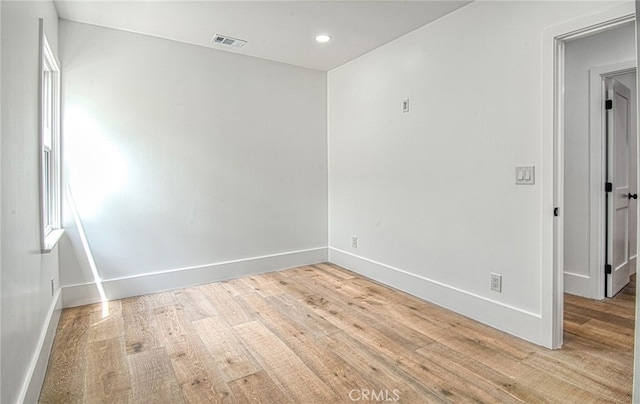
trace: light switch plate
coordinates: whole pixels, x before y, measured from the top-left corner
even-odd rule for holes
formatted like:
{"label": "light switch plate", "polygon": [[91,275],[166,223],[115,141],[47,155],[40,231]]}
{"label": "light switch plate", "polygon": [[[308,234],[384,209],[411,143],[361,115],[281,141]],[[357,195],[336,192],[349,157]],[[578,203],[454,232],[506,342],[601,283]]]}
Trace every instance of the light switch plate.
{"label": "light switch plate", "polygon": [[535,166],[518,166],[515,171],[515,175],[516,179],[515,183],[518,185],[531,185],[535,184]]}

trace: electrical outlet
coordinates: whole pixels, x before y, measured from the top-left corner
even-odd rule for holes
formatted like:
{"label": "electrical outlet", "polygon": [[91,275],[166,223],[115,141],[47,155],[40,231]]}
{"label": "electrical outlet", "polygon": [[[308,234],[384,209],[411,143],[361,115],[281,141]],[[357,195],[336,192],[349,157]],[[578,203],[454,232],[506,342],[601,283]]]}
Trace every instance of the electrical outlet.
{"label": "electrical outlet", "polygon": [[358,237],[356,236],[352,236],[352,248],[358,248]]}
{"label": "electrical outlet", "polygon": [[409,99],[404,99],[402,103],[402,112],[404,113],[409,112]]}
{"label": "electrical outlet", "polygon": [[51,296],[54,296],[55,286],[55,278],[52,277],[51,280]]}
{"label": "electrical outlet", "polygon": [[502,286],[502,276],[499,274],[491,273],[491,290],[498,291],[496,292],[501,292]]}

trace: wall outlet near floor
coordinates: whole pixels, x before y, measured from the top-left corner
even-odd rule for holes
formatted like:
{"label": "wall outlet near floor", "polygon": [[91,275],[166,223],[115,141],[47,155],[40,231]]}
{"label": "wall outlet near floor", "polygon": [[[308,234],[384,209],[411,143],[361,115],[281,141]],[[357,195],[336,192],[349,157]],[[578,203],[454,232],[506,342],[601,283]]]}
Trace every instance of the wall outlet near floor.
{"label": "wall outlet near floor", "polygon": [[356,236],[352,236],[351,240],[352,242],[352,248],[358,248],[358,237]]}
{"label": "wall outlet near floor", "polygon": [[54,296],[55,286],[55,278],[52,277],[51,280],[51,296]]}
{"label": "wall outlet near floor", "polygon": [[496,292],[501,292],[502,288],[502,276],[499,274],[491,273],[491,290],[498,291]]}

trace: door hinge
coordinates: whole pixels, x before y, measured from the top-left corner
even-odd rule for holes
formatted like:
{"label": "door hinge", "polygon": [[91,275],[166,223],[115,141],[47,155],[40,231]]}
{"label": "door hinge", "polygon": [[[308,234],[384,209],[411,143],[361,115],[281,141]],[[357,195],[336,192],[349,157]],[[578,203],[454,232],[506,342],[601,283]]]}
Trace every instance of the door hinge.
{"label": "door hinge", "polygon": [[555,207],[553,212],[554,216],[554,217],[558,217],[559,215],[559,208],[557,207]]}
{"label": "door hinge", "polygon": [[606,100],[605,103],[605,110],[609,110],[613,109],[613,101],[611,100]]}
{"label": "door hinge", "polygon": [[613,190],[613,184],[610,182],[606,182],[605,185],[605,192],[612,192]]}
{"label": "door hinge", "polygon": [[605,267],[605,274],[611,274],[612,272],[612,266],[608,264],[606,264]]}

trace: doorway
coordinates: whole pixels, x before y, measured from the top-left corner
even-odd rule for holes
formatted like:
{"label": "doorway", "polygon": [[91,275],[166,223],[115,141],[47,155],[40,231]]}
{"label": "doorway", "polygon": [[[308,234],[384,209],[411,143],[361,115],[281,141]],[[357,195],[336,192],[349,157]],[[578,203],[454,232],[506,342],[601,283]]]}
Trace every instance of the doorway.
{"label": "doorway", "polygon": [[570,21],[548,29],[544,32],[543,73],[544,103],[543,120],[544,132],[542,148],[543,164],[551,169],[542,174],[545,180],[542,191],[544,214],[542,225],[543,240],[542,259],[542,293],[541,310],[542,342],[545,346],[555,349],[562,347],[563,342],[564,298],[564,269],[565,243],[564,234],[565,194],[564,179],[565,149],[564,137],[565,99],[565,47],[570,42],[596,34],[605,32],[635,21],[635,8],[633,3],[613,7],[607,11]]}
{"label": "doorway", "polygon": [[[632,21],[618,26],[576,39],[564,41],[564,114],[563,118],[564,150],[564,214],[561,218],[564,229],[564,292],[597,300],[616,294],[628,282],[630,274],[634,273],[637,259],[637,199],[629,199],[628,195],[637,194],[637,112],[635,66],[635,26]],[[608,100],[615,98],[610,94],[613,83],[626,89],[633,96],[625,106],[619,99],[614,109],[606,110]],[[608,144],[607,133],[614,122],[621,136]],[[620,119],[612,119],[621,114],[625,117],[624,127],[620,127]],[[611,184],[612,190],[607,190],[606,184]]]}

